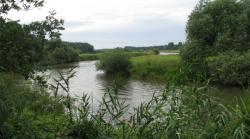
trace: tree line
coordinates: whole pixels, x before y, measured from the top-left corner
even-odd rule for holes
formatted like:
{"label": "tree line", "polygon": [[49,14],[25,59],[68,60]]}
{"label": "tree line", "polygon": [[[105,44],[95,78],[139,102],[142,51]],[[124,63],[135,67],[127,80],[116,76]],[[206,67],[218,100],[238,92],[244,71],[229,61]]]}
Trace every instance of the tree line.
{"label": "tree line", "polygon": [[171,42],[166,45],[152,46],[141,47],[129,46],[125,46],[124,50],[129,50],[142,51],[155,49],[160,50],[177,50],[182,48],[183,47],[183,43],[181,42],[177,43]]}

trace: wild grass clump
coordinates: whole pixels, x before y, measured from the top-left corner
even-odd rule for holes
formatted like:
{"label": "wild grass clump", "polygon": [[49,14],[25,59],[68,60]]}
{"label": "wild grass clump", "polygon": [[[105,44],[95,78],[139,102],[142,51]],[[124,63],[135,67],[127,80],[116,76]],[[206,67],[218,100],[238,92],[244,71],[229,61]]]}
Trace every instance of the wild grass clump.
{"label": "wild grass clump", "polygon": [[110,52],[108,53],[104,53],[101,58],[99,62],[98,64],[97,62],[97,69],[99,70],[103,70],[108,74],[115,74],[128,75],[129,73],[129,68],[131,64],[131,63],[128,56],[124,53],[120,52]]}
{"label": "wild grass clump", "polygon": [[180,59],[178,55],[169,55],[165,56],[159,55],[147,55],[149,56],[144,56],[132,58],[131,60],[132,64],[131,69],[131,74],[135,76],[136,77],[146,78],[155,79],[162,79],[162,80],[166,79],[171,75],[177,71],[180,64]]}

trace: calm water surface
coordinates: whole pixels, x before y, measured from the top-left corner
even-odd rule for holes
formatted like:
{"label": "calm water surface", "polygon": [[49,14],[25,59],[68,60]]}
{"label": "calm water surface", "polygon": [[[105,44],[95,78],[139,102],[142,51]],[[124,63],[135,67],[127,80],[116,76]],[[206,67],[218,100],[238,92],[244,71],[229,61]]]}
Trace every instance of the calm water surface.
{"label": "calm water surface", "polygon": [[[76,66],[75,70],[77,75],[70,80],[70,92],[73,97],[80,97],[84,94],[88,94],[91,98],[91,103],[95,109],[97,107],[104,93],[107,89],[111,87],[113,79],[112,77],[106,77],[103,71],[97,71],[95,65],[97,61],[87,61],[66,65],[58,66],[48,71],[47,74],[49,75],[50,79],[59,77],[58,71],[64,71],[69,69],[74,66]],[[119,91],[118,96],[120,100],[125,100],[128,105],[129,103],[131,107],[137,107],[140,103],[148,101],[152,97],[153,93],[158,93],[164,90],[164,83],[151,82],[147,81],[132,79],[124,79],[122,82],[122,86]],[[236,87],[232,87],[214,86],[213,91],[213,95],[222,98],[226,102],[230,102],[236,97],[240,97],[244,96],[243,90]]]}
{"label": "calm water surface", "polygon": [[[87,61],[85,62],[80,62],[78,63],[59,66],[49,70],[47,74],[49,75],[50,79],[59,77],[58,72],[59,71],[64,71],[69,69],[74,66],[78,66],[75,68],[76,74],[76,76],[71,79],[70,82],[70,92],[73,97],[79,97],[83,95],[83,93],[86,94],[91,97],[91,101],[95,108],[96,107],[97,107],[104,93],[107,89],[111,87],[114,78],[110,77],[106,77],[103,71],[97,71],[95,65],[97,61]],[[138,106],[139,104],[148,100],[151,99],[153,93],[157,93],[161,92],[164,88],[164,84],[139,80],[130,79],[126,79],[122,80],[122,86],[119,90],[118,95],[119,99],[125,100],[127,104],[129,104],[134,107]]]}

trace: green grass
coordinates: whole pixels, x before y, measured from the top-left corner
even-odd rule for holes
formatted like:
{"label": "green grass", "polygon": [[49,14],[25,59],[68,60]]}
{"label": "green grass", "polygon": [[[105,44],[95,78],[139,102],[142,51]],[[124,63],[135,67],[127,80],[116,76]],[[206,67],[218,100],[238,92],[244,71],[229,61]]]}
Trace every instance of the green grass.
{"label": "green grass", "polygon": [[[84,53],[79,55],[80,59],[80,61],[86,61],[95,60],[99,60],[102,55],[108,52],[98,52],[100,53],[96,53],[90,54]],[[141,52],[134,51],[130,52],[122,52],[129,57],[135,57],[148,55],[151,53],[149,52]],[[111,50],[109,53],[113,53]]]}
{"label": "green grass", "polygon": [[81,54],[79,55],[80,59],[80,61],[87,61],[92,60],[96,60],[100,59],[101,53],[96,53],[98,54]]}
{"label": "green grass", "polygon": [[36,86],[35,83],[30,84],[28,81],[24,81],[22,77],[12,74],[8,74],[0,73],[0,134],[0,138],[46,138],[51,139],[55,137],[58,133],[62,133],[62,135],[66,136],[66,131],[64,127],[67,122],[67,115],[66,117],[63,104],[58,101],[60,100],[53,97],[41,86]]}
{"label": "green grass", "polygon": [[160,52],[173,53],[180,53],[180,50],[160,50]]}
{"label": "green grass", "polygon": [[159,55],[149,55],[147,56],[143,56],[131,58],[132,63],[131,72],[134,77],[138,77],[152,79],[159,79],[164,80],[177,71],[180,64],[180,59],[179,55],[169,55],[165,56]]}

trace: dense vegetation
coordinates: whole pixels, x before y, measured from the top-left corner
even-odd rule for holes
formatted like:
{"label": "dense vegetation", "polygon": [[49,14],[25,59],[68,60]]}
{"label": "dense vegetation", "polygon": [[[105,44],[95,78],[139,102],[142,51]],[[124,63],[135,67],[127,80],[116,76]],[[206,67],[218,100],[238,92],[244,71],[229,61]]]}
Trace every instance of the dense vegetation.
{"label": "dense vegetation", "polygon": [[[177,80],[171,80],[165,90],[160,94],[155,94],[149,102],[143,103],[132,111],[128,111],[128,106],[119,100],[116,95],[118,90],[115,84],[104,96],[97,112],[93,113],[90,110],[90,98],[84,95],[78,102],[77,106],[74,105],[74,99],[69,96],[69,90],[68,85],[70,78],[74,76],[72,70],[61,74],[61,78],[57,79],[58,83],[53,86],[55,90],[49,93],[46,92],[47,89],[41,86],[31,88],[20,82],[16,82],[16,77],[14,81],[11,75],[7,75],[1,76],[0,82],[1,92],[0,103],[1,105],[0,110],[1,114],[0,135],[1,138],[42,138],[50,139],[57,138],[83,138],[87,139],[104,138],[170,138],[193,138],[197,139],[210,138],[229,138],[242,139],[249,138],[249,122],[250,106],[249,101],[239,101],[235,107],[226,107],[217,100],[209,95],[211,89],[208,84],[193,83],[190,87],[174,84],[180,82]],[[59,95],[67,93],[65,96]],[[57,92],[61,90],[64,92]]]}
{"label": "dense vegetation", "polygon": [[[59,20],[54,17],[56,12],[51,12],[49,16],[47,16],[45,20],[40,22],[33,22],[28,25],[22,25],[16,21],[7,20],[1,17],[2,13],[0,13],[0,31],[1,29],[0,38],[0,72],[5,71],[19,73],[27,77],[36,70],[40,68],[41,63],[43,60],[43,47],[48,39],[57,39],[60,35],[59,31],[63,29],[62,25],[64,20]],[[49,38],[46,39],[47,35]]]}
{"label": "dense vegetation", "polygon": [[[56,84],[48,84],[41,76],[35,79],[24,80],[43,68],[42,65],[77,61],[79,55],[79,51],[84,52],[82,48],[75,48],[60,40],[60,32],[64,20],[55,19],[55,11],[40,22],[33,22],[28,25],[23,25],[18,22],[2,17],[11,10],[20,10],[43,6],[44,0],[2,0],[0,5],[0,120],[0,138],[35,139],[73,138],[80,139],[111,138],[135,139],[154,138],[174,139],[187,138],[193,139],[226,138],[243,139],[250,138],[250,105],[249,96],[244,100],[235,101],[235,105],[225,106],[217,98],[211,97],[210,80],[206,79],[211,77],[213,81],[221,82],[227,84],[249,84],[250,68],[249,42],[250,30],[249,26],[250,4],[248,0],[201,0],[191,15],[187,27],[188,38],[187,45],[182,51],[182,60],[187,67],[178,68],[180,60],[177,55],[169,56],[163,56],[151,55],[141,56],[142,53],[120,52],[104,53],[98,67],[108,73],[118,73],[122,74],[135,73],[141,76],[167,76],[166,73],[176,75],[168,79],[166,89],[158,94],[154,94],[149,102],[145,102],[136,108],[131,110],[117,96],[118,86],[116,81],[112,87],[107,90],[96,112],[91,111],[90,97],[83,95],[81,99],[73,98],[70,93],[70,79],[75,76],[74,68],[59,74],[60,78],[55,80]],[[190,68],[192,74],[204,77],[202,81],[195,79],[186,83]],[[136,55],[141,57],[130,58]]]}
{"label": "dense vegetation", "polygon": [[80,57],[80,61],[84,61],[95,60],[99,60],[100,59],[102,54],[100,53],[95,53],[89,54],[83,53],[85,54],[80,54],[79,57]]}
{"label": "dense vegetation", "polygon": [[[208,70],[207,58],[211,57],[218,56],[217,60],[224,55],[227,57],[227,55],[230,55],[231,51],[236,51],[233,53],[239,53],[234,56],[240,55],[247,52],[250,48],[250,1],[246,0],[201,0],[192,13],[189,18],[187,26],[187,46],[182,51],[182,60],[187,64],[192,65],[193,77],[198,74],[200,74],[208,77],[206,78],[215,77],[212,75],[217,75],[217,70]],[[243,76],[248,76],[248,73],[246,71],[250,68],[246,65],[236,64],[234,69],[242,69],[240,70],[227,70],[225,74],[236,74],[244,74],[240,72],[247,73]],[[216,81],[233,84],[239,84],[238,80],[232,80],[224,81],[230,78],[216,78]],[[247,57],[241,57],[241,61],[248,61]],[[246,81],[245,79],[241,79],[245,82],[240,82],[245,84],[250,82],[250,80]],[[224,61],[226,65],[230,65],[230,61]]]}
{"label": "dense vegetation", "polygon": [[129,70],[131,63],[129,59],[129,56],[124,53],[120,52],[110,52],[108,53],[104,53],[101,57],[100,63],[99,61],[97,64],[97,69],[99,70],[103,70],[108,74],[118,74],[127,75],[129,74]]}
{"label": "dense vegetation", "polygon": [[43,88],[32,86],[32,88],[28,85],[24,83],[22,77],[12,74],[2,74],[1,72],[0,77],[0,124],[0,138],[5,139],[17,138],[20,139],[31,138],[35,138],[52,139],[58,136],[67,136],[63,134],[65,134],[66,128],[63,127],[70,124],[67,123],[67,114],[66,116],[63,103],[58,101],[60,99],[52,98],[50,94]]}
{"label": "dense vegetation", "polygon": [[51,40],[47,42],[44,48],[43,56],[44,55],[43,65],[47,65],[62,64],[74,62],[77,62],[79,59],[79,54],[78,50],[73,47],[69,46],[65,44],[59,39],[55,40]]}
{"label": "dense vegetation", "polygon": [[80,52],[78,53],[93,53],[94,51],[94,46],[88,43],[73,42],[63,42],[63,44],[68,46],[72,47],[78,51]]}
{"label": "dense vegetation", "polygon": [[211,76],[212,77],[214,81],[216,81],[220,83],[231,85],[245,85],[250,83],[250,52],[240,53],[233,51],[232,52],[228,52],[224,54],[221,54],[217,56],[213,57],[209,57],[208,61],[208,65]]}

